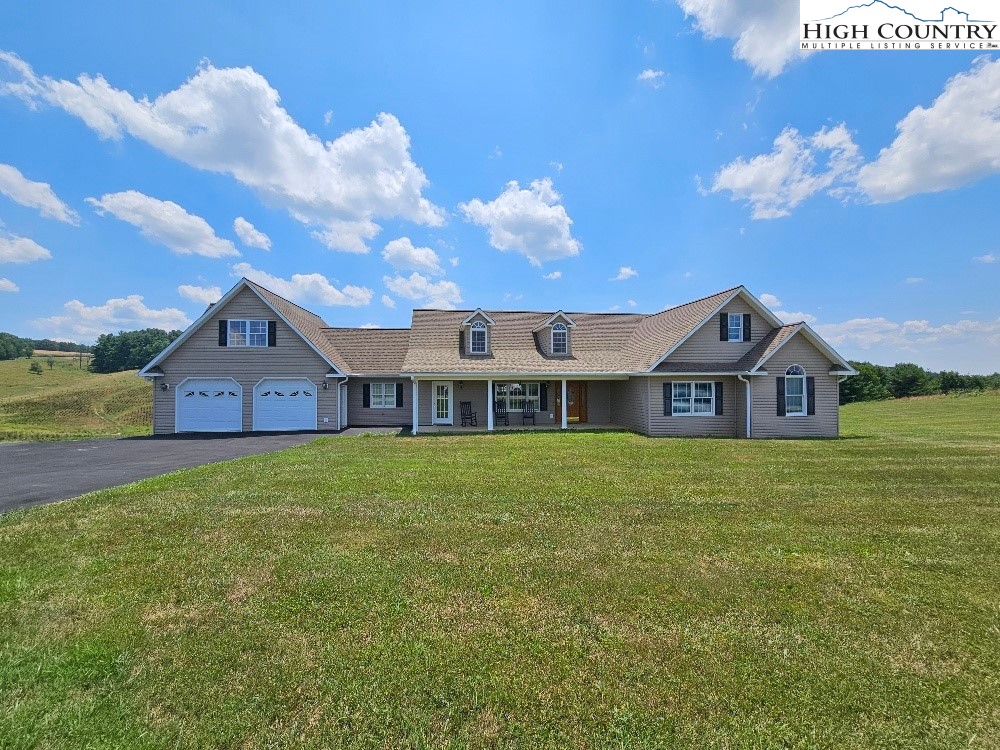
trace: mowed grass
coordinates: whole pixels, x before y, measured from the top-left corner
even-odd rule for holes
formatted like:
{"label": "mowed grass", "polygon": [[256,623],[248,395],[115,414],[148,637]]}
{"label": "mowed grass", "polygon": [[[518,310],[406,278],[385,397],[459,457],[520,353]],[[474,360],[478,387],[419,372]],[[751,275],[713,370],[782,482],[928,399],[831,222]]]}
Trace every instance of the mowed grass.
{"label": "mowed grass", "polygon": [[0,518],[0,743],[1,747],[706,748],[996,748],[1000,742],[1000,397],[993,395],[852,406],[844,410],[846,439],[834,441],[653,440],[622,433],[330,438],[293,450],[192,470]]}
{"label": "mowed grass", "polygon": [[[110,374],[97,374],[79,369],[77,361],[68,357],[57,358],[53,367],[49,368],[45,358],[37,357],[33,360],[22,359],[0,362],[0,441],[18,441],[57,440],[149,434],[151,430],[151,386],[143,379],[136,377],[134,371]],[[31,361],[39,361],[44,371],[39,375],[29,373]]]}

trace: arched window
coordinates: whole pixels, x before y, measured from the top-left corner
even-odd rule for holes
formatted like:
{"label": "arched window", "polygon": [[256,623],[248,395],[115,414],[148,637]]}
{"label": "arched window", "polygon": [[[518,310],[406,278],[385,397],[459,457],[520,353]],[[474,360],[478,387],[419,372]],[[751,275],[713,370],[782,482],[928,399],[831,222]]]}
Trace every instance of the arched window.
{"label": "arched window", "polygon": [[806,371],[799,364],[793,364],[786,369],[785,378],[785,412],[787,416],[806,416],[807,410]]}
{"label": "arched window", "polygon": [[568,336],[567,327],[561,323],[556,323],[552,328],[552,354],[568,354]]}
{"label": "arched window", "polygon": [[470,352],[473,354],[487,354],[488,350],[487,333],[487,325],[481,321],[476,321],[471,325],[470,332]]}

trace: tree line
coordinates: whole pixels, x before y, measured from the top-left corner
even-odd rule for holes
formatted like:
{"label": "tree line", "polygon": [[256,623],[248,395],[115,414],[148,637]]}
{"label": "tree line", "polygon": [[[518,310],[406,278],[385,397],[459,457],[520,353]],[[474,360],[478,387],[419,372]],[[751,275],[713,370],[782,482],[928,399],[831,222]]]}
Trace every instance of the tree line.
{"label": "tree line", "polygon": [[990,389],[1000,389],[1000,372],[989,375],[964,375],[954,371],[932,372],[912,363],[901,363],[890,367],[864,362],[850,361],[851,365],[860,373],[856,376],[848,378],[840,385],[840,403],[844,404],[862,401],[871,401],[965,391],[980,391]]}
{"label": "tree line", "polygon": [[138,369],[146,365],[161,351],[182,333],[178,330],[169,331],[153,328],[134,331],[124,331],[117,334],[105,334],[100,336],[92,350],[93,355],[90,364],[90,370],[97,373],[110,373]]}
{"label": "tree line", "polygon": [[22,338],[6,332],[0,332],[0,361],[24,357],[31,358],[36,350],[71,352],[90,352],[92,347],[71,342],[56,341],[49,339],[38,339]]}

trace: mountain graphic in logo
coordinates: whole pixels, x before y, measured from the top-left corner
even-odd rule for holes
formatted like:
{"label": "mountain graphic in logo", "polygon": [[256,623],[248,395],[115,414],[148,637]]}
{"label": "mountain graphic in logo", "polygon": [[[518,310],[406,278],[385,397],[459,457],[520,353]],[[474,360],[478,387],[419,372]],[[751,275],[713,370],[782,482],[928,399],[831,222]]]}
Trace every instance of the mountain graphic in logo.
{"label": "mountain graphic in logo", "polygon": [[900,6],[891,4],[882,0],[874,0],[864,4],[854,5],[833,16],[815,20],[823,22],[837,20],[845,22],[848,15],[855,16],[866,15],[866,11],[878,12],[881,17],[887,14],[897,15],[901,14],[915,22],[936,24],[947,23],[991,23],[991,21],[979,19],[971,19],[969,13],[950,6],[943,8],[938,18],[922,18]]}

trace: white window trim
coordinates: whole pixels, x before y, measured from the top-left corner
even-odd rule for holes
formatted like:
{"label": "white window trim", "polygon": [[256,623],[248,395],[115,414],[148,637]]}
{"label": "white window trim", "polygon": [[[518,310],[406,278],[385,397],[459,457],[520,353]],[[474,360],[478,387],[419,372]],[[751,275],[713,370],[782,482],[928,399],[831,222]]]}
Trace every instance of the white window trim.
{"label": "white window trim", "polygon": [[[715,402],[716,398],[714,381],[671,381],[671,386],[670,390],[671,398],[671,417],[704,417],[715,416]],[[709,412],[694,412],[694,405],[696,385],[709,385],[711,393],[711,407]],[[691,395],[685,399],[675,399],[674,394],[674,385],[689,385]],[[688,412],[674,412],[674,400],[688,400],[691,410]]]}
{"label": "white window trim", "polygon": [[[728,342],[733,343],[743,343],[743,314],[739,313],[728,313],[727,324],[728,338]],[[738,338],[733,339],[732,334],[734,328],[739,328]],[[732,319],[736,318],[738,322],[735,326]]]}
{"label": "white window trim", "polygon": [[[499,387],[504,386],[519,385],[523,387],[524,394],[522,398],[526,402],[531,401],[535,402],[535,411],[540,412],[540,407],[541,381],[496,381],[494,384],[494,403],[500,400],[504,400],[507,402],[508,412],[520,413],[523,412],[523,408],[511,408],[509,402],[510,401],[509,392],[501,394],[498,393]],[[533,385],[535,390],[535,395],[530,395],[530,390]]]}
{"label": "white window trim", "polygon": [[[369,398],[369,404],[371,409],[393,409],[398,408],[396,397],[396,383],[382,382],[374,382],[370,383]],[[376,385],[382,390],[378,395],[379,403],[376,403]],[[387,402],[391,393],[391,404]]]}
{"label": "white window trim", "polygon": [[[470,325],[469,332],[469,350],[470,354],[481,355],[486,355],[489,351],[489,330],[487,325],[481,321],[475,321]],[[481,331],[483,332],[483,341],[484,343],[482,351],[477,351],[475,347],[475,340],[473,336],[473,331]]]}
{"label": "white window trim", "polygon": [[[569,334],[567,326],[562,323],[554,323],[551,329],[551,351],[553,355],[569,355]],[[564,334],[564,347],[563,351],[556,351],[555,335],[558,331]]]}
{"label": "white window trim", "polygon": [[[786,368],[785,375],[785,416],[798,418],[808,416],[808,409],[807,374],[804,368],[797,364],[793,364]],[[792,380],[796,380],[801,382],[801,388],[802,410],[794,412],[790,411],[788,405],[789,394],[788,391],[788,383]],[[796,368],[802,371],[802,375],[790,375],[789,372]],[[791,394],[797,396],[800,394]]]}
{"label": "white window trim", "polygon": [[[257,319],[229,319],[227,322],[227,348],[267,348],[268,344],[268,333],[269,321]],[[263,324],[263,332],[251,332],[251,323]],[[233,338],[233,334],[245,336],[245,343],[234,343]],[[245,332],[233,331],[233,323],[240,324],[244,324]],[[263,343],[251,343],[251,336],[260,336],[263,335]]]}

